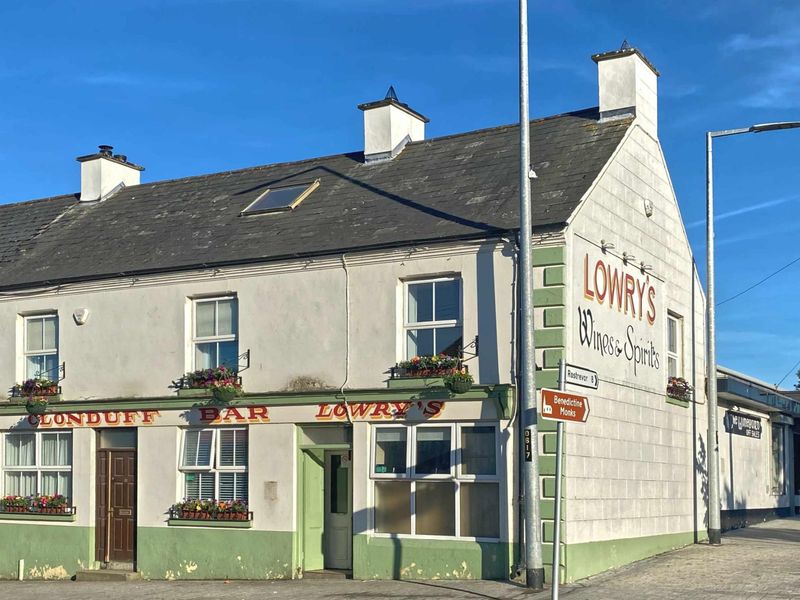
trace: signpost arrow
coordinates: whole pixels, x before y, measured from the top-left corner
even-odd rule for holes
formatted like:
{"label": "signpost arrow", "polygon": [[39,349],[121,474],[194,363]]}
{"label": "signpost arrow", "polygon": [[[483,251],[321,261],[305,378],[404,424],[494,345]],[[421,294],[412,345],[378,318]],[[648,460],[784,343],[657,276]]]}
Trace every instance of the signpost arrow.
{"label": "signpost arrow", "polygon": [[541,394],[542,404],[540,414],[542,418],[559,421],[582,422],[586,422],[590,411],[588,397],[573,393],[550,389],[542,389]]}
{"label": "signpost arrow", "polygon": [[595,371],[574,365],[565,364],[565,381],[571,384],[592,389],[598,389],[598,375]]}
{"label": "signpost arrow", "polygon": [[563,391],[567,382],[597,389],[598,378],[596,372],[569,365],[564,361],[559,361],[559,390],[541,389],[541,408],[538,415],[543,418],[557,421],[556,444],[555,504],[554,513],[554,538],[553,549],[551,599],[558,600],[560,579],[560,550],[561,500],[563,432],[564,421],[585,423],[589,414],[589,402],[586,396]]}

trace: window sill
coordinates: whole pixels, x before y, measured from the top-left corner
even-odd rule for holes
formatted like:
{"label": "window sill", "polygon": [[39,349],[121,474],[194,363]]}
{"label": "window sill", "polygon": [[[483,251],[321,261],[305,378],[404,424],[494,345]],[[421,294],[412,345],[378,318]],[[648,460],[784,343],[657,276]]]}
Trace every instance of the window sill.
{"label": "window sill", "polygon": [[451,542],[464,542],[487,543],[500,543],[501,539],[498,537],[494,538],[490,537],[449,536],[434,535],[428,534],[402,534],[386,533],[371,531],[369,536],[378,539],[386,539],[407,540],[411,541],[416,540],[421,540]]}
{"label": "window sill", "polygon": [[689,400],[684,400],[676,398],[670,396],[666,396],[666,403],[685,408],[688,408],[692,402]]}
{"label": "window sill", "polygon": [[76,519],[76,514],[46,514],[29,512],[27,513],[20,513],[0,512],[0,520],[13,520],[36,521],[65,522],[74,522]]}
{"label": "window sill", "polygon": [[167,521],[168,526],[187,527],[201,527],[224,528],[234,528],[247,529],[252,528],[252,520],[243,521],[223,520],[204,520],[174,519],[172,518]]}

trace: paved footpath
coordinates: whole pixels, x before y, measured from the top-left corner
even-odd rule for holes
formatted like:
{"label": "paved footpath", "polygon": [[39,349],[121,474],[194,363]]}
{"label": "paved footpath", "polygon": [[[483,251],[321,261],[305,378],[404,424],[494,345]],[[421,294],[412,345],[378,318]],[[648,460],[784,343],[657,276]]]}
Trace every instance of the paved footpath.
{"label": "paved footpath", "polygon": [[[800,519],[784,519],[726,534],[720,547],[695,545],[656,557],[561,588],[561,597],[567,600],[751,600],[800,599]],[[509,583],[483,581],[431,582],[307,580],[301,581],[247,582],[153,582],[105,583],[60,581],[56,582],[0,582],[0,599],[35,600],[48,597],[60,600],[88,600],[94,598],[120,600],[264,600],[271,599],[378,600],[384,598],[498,600],[547,599],[550,593],[529,594],[525,588]]]}

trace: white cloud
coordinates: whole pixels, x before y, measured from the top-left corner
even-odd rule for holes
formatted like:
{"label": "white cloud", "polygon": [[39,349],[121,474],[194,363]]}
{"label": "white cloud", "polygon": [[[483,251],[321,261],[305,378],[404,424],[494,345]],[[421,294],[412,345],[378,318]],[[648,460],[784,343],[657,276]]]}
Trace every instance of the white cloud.
{"label": "white cloud", "polygon": [[[800,200],[800,196],[794,195],[749,205],[745,207],[740,208],[721,213],[715,214],[714,223],[745,214],[758,211],[789,202]],[[698,227],[706,223],[705,219],[701,219],[687,224],[687,229]]]}
{"label": "white cloud", "polygon": [[147,87],[155,90],[182,91],[186,92],[203,90],[208,87],[207,83],[199,80],[183,79],[177,77],[173,78],[161,78],[122,72],[107,72],[82,75],[76,77],[77,82],[85,85],[119,87]]}

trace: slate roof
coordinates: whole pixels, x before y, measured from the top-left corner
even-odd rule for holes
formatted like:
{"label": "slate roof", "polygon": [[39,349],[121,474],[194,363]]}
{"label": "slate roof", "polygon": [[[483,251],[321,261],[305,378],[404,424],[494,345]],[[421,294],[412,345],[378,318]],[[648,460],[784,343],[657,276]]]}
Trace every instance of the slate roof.
{"label": "slate roof", "polygon": [[[80,204],[77,194],[0,206],[0,289],[24,288],[37,285],[219,265],[266,261],[297,256],[325,255],[347,250],[398,246],[441,240],[479,237],[518,228],[518,127],[510,125],[410,143],[395,160],[366,165],[360,152],[132,186],[101,202]],[[596,109],[531,121],[532,158],[538,177],[533,186],[534,226],[557,225],[565,222],[620,142],[632,119],[599,123]],[[268,187],[307,182],[320,179],[321,185],[292,212],[241,217],[240,212]]]}

